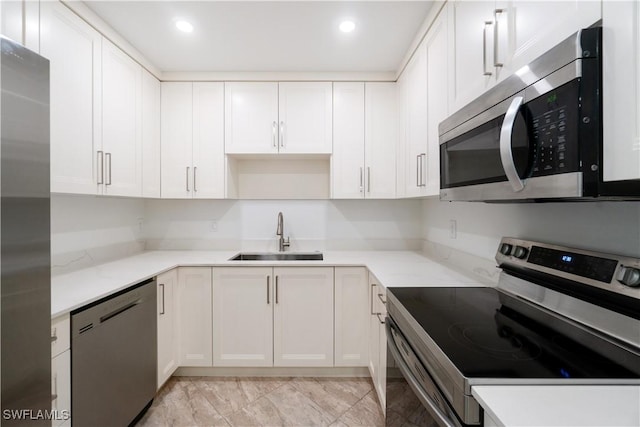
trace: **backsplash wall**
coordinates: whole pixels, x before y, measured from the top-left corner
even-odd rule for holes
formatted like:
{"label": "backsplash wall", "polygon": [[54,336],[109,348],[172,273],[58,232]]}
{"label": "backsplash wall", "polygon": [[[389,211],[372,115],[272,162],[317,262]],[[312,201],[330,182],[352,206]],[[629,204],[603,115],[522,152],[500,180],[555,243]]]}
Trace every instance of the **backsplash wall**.
{"label": "backsplash wall", "polygon": [[60,274],[130,255],[144,250],[144,243],[140,222],[144,216],[144,200],[138,199],[52,194],[51,199],[51,228],[52,274]]}
{"label": "backsplash wall", "polygon": [[285,237],[289,236],[291,241],[290,250],[419,250],[422,244],[421,233],[422,228],[421,202],[416,200],[243,200],[239,201],[229,200],[146,200],[145,205],[145,218],[143,230],[147,249],[277,250],[276,226],[278,212],[283,212]]}
{"label": "backsplash wall", "polygon": [[[430,199],[423,201],[423,233],[427,245],[432,243],[443,245],[487,259],[493,259],[501,236],[517,237],[605,252],[640,257],[640,202],[585,202],[494,204],[462,202],[444,202]],[[456,238],[451,238],[451,219],[456,222]]]}

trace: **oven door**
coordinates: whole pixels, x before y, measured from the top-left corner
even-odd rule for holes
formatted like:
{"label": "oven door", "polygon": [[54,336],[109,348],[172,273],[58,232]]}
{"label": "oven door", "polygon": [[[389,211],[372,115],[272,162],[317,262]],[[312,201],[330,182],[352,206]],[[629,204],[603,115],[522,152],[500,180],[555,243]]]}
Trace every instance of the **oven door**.
{"label": "oven door", "polygon": [[386,425],[400,425],[433,426],[434,422],[443,427],[461,427],[466,426],[458,418],[448,404],[446,398],[440,391],[395,323],[391,318],[387,316],[385,324],[387,334],[387,350],[401,374],[401,376],[390,374],[388,369],[386,391]]}

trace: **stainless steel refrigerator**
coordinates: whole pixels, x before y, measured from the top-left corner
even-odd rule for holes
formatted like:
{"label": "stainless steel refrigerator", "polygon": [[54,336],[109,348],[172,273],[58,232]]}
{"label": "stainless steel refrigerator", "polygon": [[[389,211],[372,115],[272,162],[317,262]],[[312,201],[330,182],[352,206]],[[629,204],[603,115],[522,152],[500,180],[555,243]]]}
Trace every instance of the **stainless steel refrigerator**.
{"label": "stainless steel refrigerator", "polygon": [[0,62],[0,256],[0,402],[1,406],[0,421],[1,425],[51,425],[43,411],[51,411],[50,282],[50,175],[49,124],[49,61],[16,43],[0,36],[1,53]]}

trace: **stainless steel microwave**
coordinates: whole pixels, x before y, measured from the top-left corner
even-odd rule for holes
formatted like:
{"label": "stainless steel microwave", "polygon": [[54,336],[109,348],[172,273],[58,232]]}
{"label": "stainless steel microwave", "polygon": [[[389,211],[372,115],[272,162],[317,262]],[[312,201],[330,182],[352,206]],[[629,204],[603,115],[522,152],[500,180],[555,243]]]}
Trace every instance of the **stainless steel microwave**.
{"label": "stainless steel microwave", "polygon": [[456,201],[552,200],[586,198],[639,198],[640,183],[603,183],[601,170],[602,140],[602,29],[598,27],[581,30],[508,78],[477,99],[442,122],[439,128],[440,158],[440,200]]}

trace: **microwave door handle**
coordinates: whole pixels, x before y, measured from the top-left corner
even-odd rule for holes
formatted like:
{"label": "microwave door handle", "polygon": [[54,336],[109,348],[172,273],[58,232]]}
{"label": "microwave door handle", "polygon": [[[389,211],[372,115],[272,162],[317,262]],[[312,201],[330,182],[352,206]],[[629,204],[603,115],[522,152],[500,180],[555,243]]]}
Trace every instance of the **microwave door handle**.
{"label": "microwave door handle", "polygon": [[506,113],[502,124],[499,141],[500,145],[500,152],[501,160],[505,174],[514,191],[518,192],[524,189],[524,183],[518,175],[513,158],[512,145],[512,137],[514,124],[519,110],[523,103],[524,99],[522,96],[517,96],[512,101]]}

